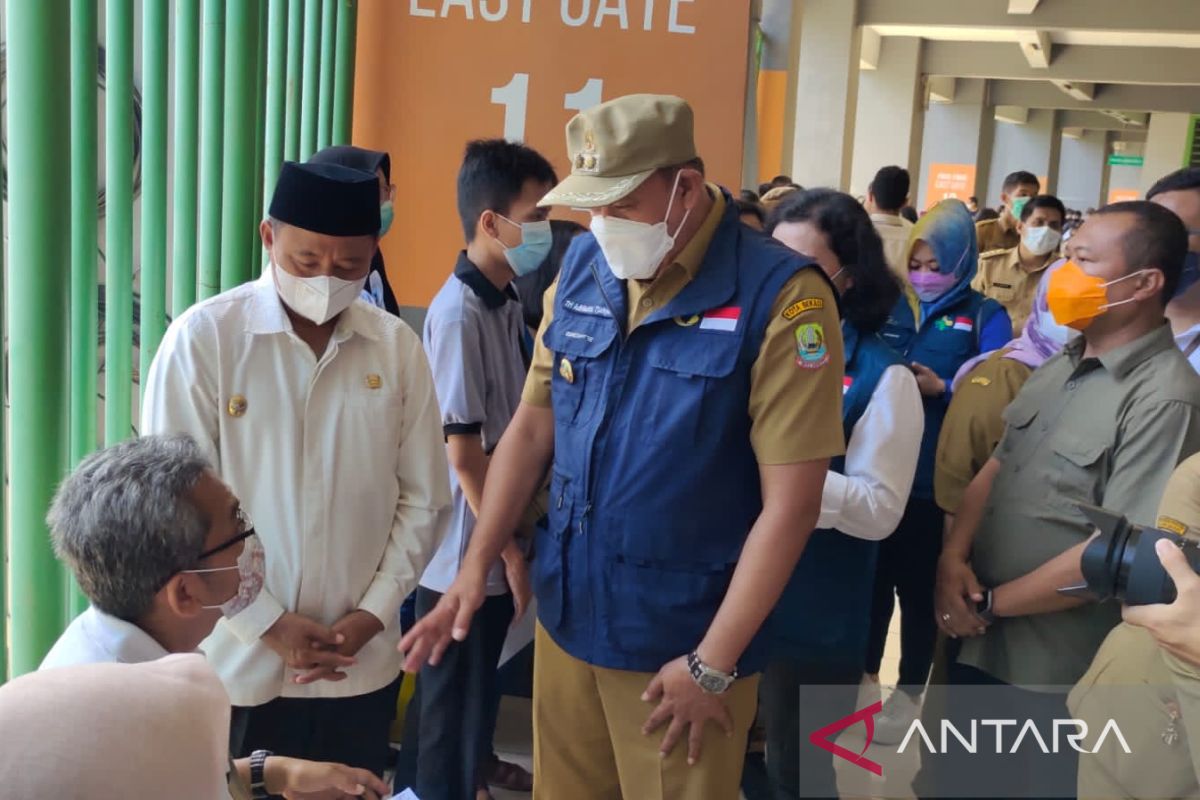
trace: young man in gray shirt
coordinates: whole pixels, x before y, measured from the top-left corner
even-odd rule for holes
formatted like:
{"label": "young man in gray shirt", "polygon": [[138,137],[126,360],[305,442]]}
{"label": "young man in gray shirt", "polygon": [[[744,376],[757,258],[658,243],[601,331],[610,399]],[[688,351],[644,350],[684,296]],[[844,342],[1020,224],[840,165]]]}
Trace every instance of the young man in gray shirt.
{"label": "young man in gray shirt", "polygon": [[[519,405],[532,346],[512,280],[537,269],[549,254],[552,241],[547,209],[536,204],[556,183],[555,171],[542,155],[525,146],[500,140],[470,142],[458,178],[458,207],[468,247],[458,257],[454,271],[431,304],[425,321],[423,343],[432,367],[449,457],[452,507],[445,520],[444,538],[417,591],[417,614],[422,616],[434,607],[456,577],[474,527],[490,455]],[[416,792],[424,800],[474,800],[488,797],[484,769],[490,763],[498,697],[496,669],[509,624],[523,613],[531,596],[524,554],[513,544],[493,568],[487,583],[488,598],[465,640],[451,645],[440,664],[423,668],[418,679],[419,721]]]}

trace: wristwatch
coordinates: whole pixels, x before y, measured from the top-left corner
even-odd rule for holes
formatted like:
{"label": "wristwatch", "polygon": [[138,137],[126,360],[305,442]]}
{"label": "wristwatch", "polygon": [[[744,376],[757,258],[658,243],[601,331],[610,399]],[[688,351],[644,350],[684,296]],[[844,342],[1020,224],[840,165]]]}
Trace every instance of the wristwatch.
{"label": "wristwatch", "polygon": [[726,673],[706,665],[694,650],[688,657],[687,662],[692,676],[701,689],[710,694],[721,694],[728,690],[739,675],[736,667],[732,673]]}
{"label": "wristwatch", "polygon": [[265,800],[271,797],[265,786],[265,763],[267,758],[273,756],[273,752],[265,750],[255,750],[250,756],[250,769],[251,797],[255,800]]}
{"label": "wristwatch", "polygon": [[984,599],[976,604],[975,612],[978,617],[988,624],[994,623],[996,617],[993,610],[993,591],[987,588],[984,592]]}

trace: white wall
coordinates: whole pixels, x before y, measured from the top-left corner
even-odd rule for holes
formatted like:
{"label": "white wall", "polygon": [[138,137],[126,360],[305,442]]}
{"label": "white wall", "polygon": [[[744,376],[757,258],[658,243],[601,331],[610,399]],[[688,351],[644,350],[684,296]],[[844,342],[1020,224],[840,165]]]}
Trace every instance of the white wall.
{"label": "white wall", "polygon": [[1028,121],[1023,124],[995,121],[995,133],[986,201],[986,206],[995,207],[999,206],[1003,180],[1008,174],[1020,170],[1028,171],[1038,176],[1048,176],[1051,153],[1052,138],[1055,132],[1053,110],[1035,109],[1029,112]]}
{"label": "white wall", "polygon": [[949,163],[976,164],[979,145],[982,105],[985,93],[985,82],[981,80],[959,80],[956,87],[955,102],[950,104],[931,103],[925,115],[922,149],[918,181],[914,181],[918,188],[913,200],[919,209],[923,207],[929,168],[932,163]]}
{"label": "white wall", "polygon": [[1064,136],[1062,142],[1057,195],[1068,208],[1082,210],[1102,204],[1103,200],[1100,196],[1106,152],[1106,134],[1102,131],[1085,131],[1083,137],[1076,139]]}
{"label": "white wall", "polygon": [[1150,118],[1148,136],[1145,148],[1145,159],[1138,186],[1143,191],[1149,189],[1159,178],[1182,167],[1190,124],[1190,115],[1185,113],[1153,113]]}
{"label": "white wall", "polygon": [[919,39],[906,37],[883,37],[878,69],[860,71],[850,191],[854,196],[865,196],[870,181],[882,166],[897,165],[915,172],[919,164],[910,164],[910,150],[913,134],[913,115],[922,113],[918,92],[920,83],[919,60],[921,43]]}

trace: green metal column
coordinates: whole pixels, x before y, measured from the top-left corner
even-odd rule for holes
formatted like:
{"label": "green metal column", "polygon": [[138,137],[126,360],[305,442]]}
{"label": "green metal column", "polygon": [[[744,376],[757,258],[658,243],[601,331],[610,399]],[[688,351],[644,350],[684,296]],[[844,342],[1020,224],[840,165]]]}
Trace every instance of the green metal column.
{"label": "green metal column", "polygon": [[106,42],[105,179],[106,195],[105,264],[105,440],[109,445],[130,438],[132,409],[133,219],[133,0],[106,0]]}
{"label": "green metal column", "polygon": [[144,381],[166,328],[167,198],[168,28],[168,0],[144,0],[142,19],[143,34],[142,47],[143,124],[142,155],[140,321],[139,387],[144,387]]}
{"label": "green metal column", "polygon": [[220,291],[221,259],[223,127],[225,7],[225,0],[204,0],[202,83],[200,182],[199,299],[211,297]]}
{"label": "green metal column", "polygon": [[[96,0],[72,0],[70,21],[71,117],[70,131],[71,167],[71,222],[69,452],[70,464],[75,465],[98,446],[96,422],[98,327],[98,218],[97,191],[98,149],[98,89],[97,85],[98,13]],[[86,607],[87,602],[72,578],[68,612],[74,617]]]}
{"label": "green metal column", "polygon": [[44,520],[53,492],[66,471],[68,436],[66,413],[67,379],[67,294],[70,272],[70,246],[62,228],[62,195],[68,182],[70,89],[69,68],[69,0],[7,3],[8,153],[17,155],[8,161],[11,256],[8,263],[22,265],[10,273],[10,331],[11,378],[10,387],[12,425],[10,485],[12,532],[9,559],[10,675],[34,671],[63,628],[65,589]]}
{"label": "green metal column", "polygon": [[304,44],[302,58],[303,79],[302,84],[302,102],[299,151],[297,160],[306,161],[315,152],[317,141],[318,107],[319,59],[321,13],[321,0],[307,0],[304,17]]}
{"label": "green metal column", "polygon": [[245,238],[249,249],[249,267],[252,279],[260,274],[264,251],[258,229],[259,211],[263,205],[263,170],[266,130],[266,98],[267,86],[268,0],[261,0],[257,3],[258,15],[257,23],[256,96],[254,108],[256,118],[253,166],[253,191],[252,210],[256,224],[246,226]]}
{"label": "green metal column", "polygon": [[[297,160],[300,148],[301,70],[303,51],[304,0],[287,0],[288,8],[286,58],[286,84],[283,159],[290,161]],[[268,184],[268,196],[274,189],[274,181]]]}
{"label": "green metal column", "polygon": [[[264,152],[261,185],[261,215],[266,216],[270,198],[275,186],[284,156],[285,120],[285,109],[287,90],[285,71],[287,58],[286,47],[286,37],[289,27],[287,0],[270,0],[268,26],[268,39],[266,73],[265,124]],[[262,252],[261,262],[264,269],[267,262],[267,254]]]}
{"label": "green metal column", "polygon": [[347,144],[351,143],[357,20],[357,0],[337,0],[338,4],[333,112],[332,144]]}
{"label": "green metal column", "polygon": [[174,172],[173,204],[172,295],[172,315],[177,317],[196,301],[197,220],[197,193],[199,134],[200,0],[176,0],[175,58]]}
{"label": "green metal column", "polygon": [[255,224],[256,209],[253,201],[254,172],[256,76],[258,11],[256,0],[229,0],[226,20],[224,130],[220,270],[220,289],[224,291],[245,282],[250,276],[249,254],[246,236],[247,229]]}
{"label": "green metal column", "polygon": [[338,0],[323,0],[320,49],[320,74],[318,116],[317,151],[330,146],[332,134],[334,83],[336,26]]}

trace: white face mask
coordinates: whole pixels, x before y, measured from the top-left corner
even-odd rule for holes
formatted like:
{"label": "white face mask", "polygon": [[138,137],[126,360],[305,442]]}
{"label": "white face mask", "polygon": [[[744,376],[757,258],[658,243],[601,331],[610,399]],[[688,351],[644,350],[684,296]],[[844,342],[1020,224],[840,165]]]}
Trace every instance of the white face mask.
{"label": "white face mask", "polygon": [[251,534],[244,542],[244,547],[235,566],[217,568],[184,570],[183,572],[194,574],[209,574],[237,570],[239,574],[238,591],[222,604],[201,606],[205,609],[220,609],[226,618],[232,618],[248,607],[256,600],[262,589],[265,581],[265,551],[256,534]]}
{"label": "white face mask", "polygon": [[303,278],[295,276],[272,263],[272,270],[277,291],[283,302],[294,311],[312,322],[321,325],[334,318],[352,304],[359,296],[366,283],[369,273],[356,281],[349,281],[330,276]]}
{"label": "white face mask", "polygon": [[1032,227],[1027,226],[1022,239],[1024,245],[1032,254],[1040,256],[1047,255],[1055,250],[1059,244],[1062,237],[1061,233],[1048,226]]}
{"label": "white face mask", "polygon": [[667,211],[664,220],[656,224],[651,224],[611,217],[593,216],[590,229],[597,241],[613,274],[619,279],[647,280],[653,277],[662,261],[675,245],[675,240],[690,214],[690,208],[685,214],[674,234],[669,233],[666,220],[670,216],[681,173],[676,174]]}

